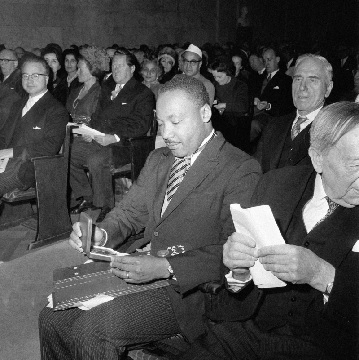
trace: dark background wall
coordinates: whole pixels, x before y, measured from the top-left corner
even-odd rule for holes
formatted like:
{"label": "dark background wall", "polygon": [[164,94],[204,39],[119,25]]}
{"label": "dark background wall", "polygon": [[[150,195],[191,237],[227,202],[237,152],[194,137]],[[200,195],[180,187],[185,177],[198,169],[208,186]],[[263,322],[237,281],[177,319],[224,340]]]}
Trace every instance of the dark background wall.
{"label": "dark background wall", "polygon": [[9,47],[23,46],[27,49],[34,47],[41,47],[50,42],[56,42],[65,47],[73,43],[80,44],[86,43],[96,45],[108,46],[115,42],[121,45],[132,47],[145,43],[149,45],[157,45],[161,43],[182,43],[188,41],[201,45],[206,42],[218,42],[235,41],[236,16],[241,5],[248,5],[255,38],[266,40],[276,39],[280,41],[292,40],[305,44],[320,42],[331,46],[337,43],[357,44],[358,34],[357,12],[359,7],[357,0],[178,0],[0,0],[0,42]]}

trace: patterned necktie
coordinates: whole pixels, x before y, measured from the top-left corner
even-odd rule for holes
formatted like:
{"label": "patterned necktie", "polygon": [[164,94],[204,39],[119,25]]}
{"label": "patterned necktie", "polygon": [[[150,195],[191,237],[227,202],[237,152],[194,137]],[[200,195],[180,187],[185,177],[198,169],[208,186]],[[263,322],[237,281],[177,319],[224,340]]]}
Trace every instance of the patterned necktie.
{"label": "patterned necktie", "polygon": [[262,84],[261,93],[262,94],[269,81],[271,80],[271,74],[269,74],[264,80]]}
{"label": "patterned necktie", "polygon": [[166,192],[167,196],[167,199],[168,203],[169,203],[177,190],[190,166],[191,162],[191,161],[190,157],[187,157],[183,158],[175,158],[175,160],[172,166]]}
{"label": "patterned necktie", "polygon": [[123,88],[123,84],[117,84],[115,88],[111,93],[111,100],[114,100],[117,96],[118,94],[121,90]]}
{"label": "patterned necktie", "polygon": [[298,116],[298,118],[291,131],[291,138],[292,140],[299,134],[301,130],[300,128],[301,124],[305,122],[309,118],[305,117]]}
{"label": "patterned necktie", "polygon": [[316,227],[318,225],[331,215],[336,209],[339,205],[331,200],[328,196],[325,196],[325,200],[327,201],[329,208],[327,212],[324,217],[317,222],[314,227]]}

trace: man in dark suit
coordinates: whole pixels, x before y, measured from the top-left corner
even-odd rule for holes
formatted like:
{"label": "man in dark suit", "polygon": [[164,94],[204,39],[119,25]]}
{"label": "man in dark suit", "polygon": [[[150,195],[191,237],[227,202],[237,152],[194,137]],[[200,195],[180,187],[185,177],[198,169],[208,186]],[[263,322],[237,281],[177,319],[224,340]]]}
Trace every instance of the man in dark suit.
{"label": "man in dark suit", "polygon": [[64,139],[66,131],[66,125],[68,121],[68,114],[65,108],[52,97],[47,90],[47,86],[49,71],[49,67],[43,59],[37,57],[26,60],[23,64],[21,69],[22,75],[22,84],[24,89],[29,95],[28,99],[21,99],[14,103],[11,109],[9,116],[2,129],[0,135],[0,158],[8,161],[4,172],[0,173],[0,195],[17,188],[28,188],[35,185],[35,177],[33,164],[31,158],[39,156],[47,156],[57,154],[60,149]]}
{"label": "man in dark suit", "polygon": [[22,85],[21,75],[21,71],[18,67],[18,59],[15,51],[8,49],[3,49],[0,53],[0,60],[1,78],[1,82],[8,87],[16,92],[22,97],[27,97],[27,94]]}
{"label": "man in dark suit", "polygon": [[[326,106],[316,118],[311,129],[311,146],[309,151],[315,171],[311,166],[289,167],[275,170],[264,175],[257,188],[251,201],[253,206],[269,204],[286,244],[256,247],[256,240],[250,236],[238,233],[233,234],[224,246],[223,257],[227,275],[226,286],[214,300],[208,314],[212,322],[208,328],[208,334],[199,339],[182,359],[332,359],[357,359],[359,340],[359,274],[358,270],[359,250],[359,167],[359,149],[356,142],[359,137],[359,104],[343,102]],[[250,270],[257,260],[269,271],[285,283],[284,287],[266,289],[257,287],[252,281]]]}
{"label": "man in dark suit", "polygon": [[[153,112],[155,105],[155,100],[152,91],[133,77],[137,61],[134,55],[126,51],[115,53],[112,63],[112,75],[104,82],[97,109],[91,121],[91,127],[105,134],[105,136],[97,136],[93,139],[84,137],[75,141],[71,149],[70,172],[70,184],[75,198],[79,200],[78,204],[72,209],[72,213],[79,213],[93,206],[102,209],[96,222],[101,222],[105,216],[114,206],[114,197],[110,167],[114,159],[116,167],[130,162],[129,150],[126,146],[126,138],[145,135],[149,129],[153,119]],[[84,169],[84,164],[88,167],[92,181],[92,188]]]}
{"label": "man in dark suit", "polygon": [[270,170],[290,165],[296,165],[311,164],[308,154],[309,142],[309,132],[311,124],[315,117],[323,106],[333,87],[332,75],[333,73],[330,63],[324,58],[320,56],[310,54],[306,54],[298,58],[294,71],[292,90],[293,103],[297,110],[290,114],[276,118],[267,125],[262,134],[255,156],[260,163],[264,174]]}
{"label": "man in dark suit", "polygon": [[[113,273],[130,283],[144,283],[158,279],[168,279],[170,283],[168,287],[120,297],[87,312],[75,308],[61,312],[44,309],[40,315],[40,334],[43,359],[71,358],[84,359],[117,359],[127,345],[149,342],[169,337],[180,332],[190,341],[203,332],[204,294],[197,288],[201,284],[219,278],[223,243],[234,228],[228,206],[233,203],[247,204],[259,177],[260,170],[256,161],[240,150],[227,143],[221,134],[216,134],[211,124],[211,111],[208,94],[203,84],[195,78],[179,74],[160,88],[157,104],[157,115],[160,129],[167,147],[155,150],[150,156],[137,181],[123,200],[107,216],[95,231],[94,242],[115,248],[129,236],[145,229],[144,242],[151,255],[116,257],[112,260]],[[82,251],[79,227],[77,222],[69,240],[75,248]]]}
{"label": "man in dark suit", "polygon": [[278,55],[278,51],[273,48],[266,48],[263,52],[263,57],[267,75],[262,84],[260,97],[254,97],[254,118],[252,122],[251,137],[252,141],[256,139],[268,122],[270,122],[273,117],[280,116],[290,113],[293,109],[293,103],[291,93],[291,78],[279,69],[280,56]]}

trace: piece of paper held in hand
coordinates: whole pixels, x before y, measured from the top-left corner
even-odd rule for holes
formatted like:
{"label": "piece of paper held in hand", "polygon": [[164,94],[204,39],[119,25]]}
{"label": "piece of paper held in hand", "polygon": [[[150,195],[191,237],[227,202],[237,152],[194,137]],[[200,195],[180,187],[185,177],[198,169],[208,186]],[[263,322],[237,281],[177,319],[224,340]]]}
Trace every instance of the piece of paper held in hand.
{"label": "piece of paper held in hand", "polygon": [[88,135],[94,138],[94,136],[104,136],[105,134],[96,130],[91,128],[84,124],[80,124],[78,128],[75,128],[71,131],[73,131],[73,133],[84,135]]}
{"label": "piece of paper held in hand", "polygon": [[[273,214],[269,206],[265,205],[244,209],[238,204],[231,204],[230,207],[233,222],[237,233],[241,233],[251,237],[255,240],[258,249],[264,246],[286,244],[275,221]],[[287,284],[279,279],[269,271],[266,271],[261,263],[257,260],[254,266],[250,268],[250,270],[254,283],[260,288],[270,288],[287,286],[285,285]]]}
{"label": "piece of paper held in hand", "polygon": [[5,171],[7,164],[9,160],[8,156],[7,158],[0,159],[0,173],[3,173]]}

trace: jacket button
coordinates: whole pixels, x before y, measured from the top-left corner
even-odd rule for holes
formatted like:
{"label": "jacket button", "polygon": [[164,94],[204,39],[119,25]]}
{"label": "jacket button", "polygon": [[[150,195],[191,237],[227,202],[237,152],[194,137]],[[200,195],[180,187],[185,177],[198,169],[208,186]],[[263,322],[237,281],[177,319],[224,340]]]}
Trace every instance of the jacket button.
{"label": "jacket button", "polygon": [[307,240],[304,244],[305,247],[309,247],[310,244]]}
{"label": "jacket button", "polygon": [[291,299],[292,302],[295,302],[297,300],[296,296],[293,296]]}
{"label": "jacket button", "polygon": [[158,232],[156,231],[152,234],[157,237],[158,236]]}
{"label": "jacket button", "polygon": [[292,317],[293,316],[293,312],[291,310],[288,314],[288,316]]}

